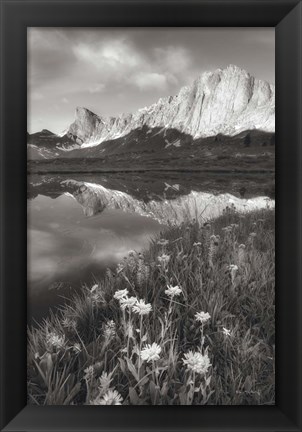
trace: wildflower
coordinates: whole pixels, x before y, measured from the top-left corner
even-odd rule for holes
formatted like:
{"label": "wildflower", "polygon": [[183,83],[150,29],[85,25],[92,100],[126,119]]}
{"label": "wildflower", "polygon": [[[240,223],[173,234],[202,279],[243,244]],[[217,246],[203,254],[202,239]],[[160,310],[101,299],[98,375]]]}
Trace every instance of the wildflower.
{"label": "wildflower", "polygon": [[51,349],[55,349],[59,350],[64,348],[65,346],[65,335],[63,335],[61,336],[54,332],[51,332],[47,334],[46,338],[46,342],[47,346]]}
{"label": "wildflower", "polygon": [[211,317],[209,313],[201,311],[202,312],[197,312],[195,315],[195,319],[201,323],[203,324],[207,322]]}
{"label": "wildflower", "polygon": [[108,391],[111,383],[112,381],[112,373],[110,373],[108,374],[107,372],[103,371],[101,377],[99,377],[99,388],[102,393],[104,393]]}
{"label": "wildflower", "polygon": [[85,369],[84,372],[84,379],[90,381],[88,380],[92,380],[94,376],[95,372],[94,370],[94,366],[92,365],[91,365]]}
{"label": "wildflower", "polygon": [[98,286],[98,284],[97,284],[93,285],[93,286],[90,291],[92,293],[93,293],[97,290]]}
{"label": "wildflower", "polygon": [[137,298],[132,296],[133,297],[129,297],[123,298],[120,300],[120,305],[122,310],[126,310],[124,309],[129,308],[131,310],[132,308],[137,302],[138,301]]}
{"label": "wildflower", "polygon": [[252,232],[248,235],[251,237],[255,237],[258,235],[254,232]]}
{"label": "wildflower", "polygon": [[152,308],[151,304],[147,303],[146,304],[144,300],[140,300],[136,302],[136,303],[132,308],[132,310],[140,315],[147,315],[151,312]]}
{"label": "wildflower", "polygon": [[66,329],[72,330],[76,329],[77,324],[75,320],[73,319],[68,318],[70,317],[65,317],[61,322],[63,327],[68,328]]}
{"label": "wildflower", "polygon": [[239,247],[239,249],[245,249],[246,248],[245,244],[241,244],[237,247]]}
{"label": "wildflower", "polygon": [[236,276],[238,270],[238,266],[232,264],[228,266],[228,270],[230,271],[231,275],[232,284],[234,284]]}
{"label": "wildflower", "polygon": [[196,247],[201,246],[201,242],[194,242],[193,245],[193,247]]}
{"label": "wildflower", "polygon": [[160,356],[158,355],[160,354],[162,349],[161,348],[158,344],[154,343],[152,345],[148,344],[143,348],[140,354],[142,360],[150,362],[150,361],[154,361],[159,360]]}
{"label": "wildflower", "polygon": [[104,330],[104,335],[106,339],[111,339],[115,336],[116,332],[116,325],[114,321],[109,319],[105,325]]}
{"label": "wildflower", "polygon": [[231,336],[231,331],[223,327],[222,333],[226,336]]}
{"label": "wildflower", "polygon": [[158,256],[158,260],[161,264],[166,265],[168,264],[170,260],[170,256],[165,254],[160,255],[162,256]]}
{"label": "wildflower", "polygon": [[113,297],[118,300],[120,300],[126,297],[127,297],[128,293],[128,290],[126,289],[122,290],[120,290],[116,291]]}
{"label": "wildflower", "polygon": [[181,294],[182,294],[182,289],[178,286],[174,286],[168,285],[168,287],[165,291],[165,294],[172,298]]}
{"label": "wildflower", "polygon": [[96,399],[92,401],[92,405],[121,405],[123,401],[123,399],[121,395],[115,390],[113,390],[109,389],[104,395],[102,398],[96,398]]}
{"label": "wildflower", "polygon": [[184,354],[184,357],[183,362],[187,367],[187,369],[202,375],[206,374],[208,370],[211,365],[210,360],[207,354],[203,354],[199,352],[194,353],[191,349],[188,353]]}
{"label": "wildflower", "polygon": [[81,352],[81,347],[79,343],[75,343],[73,346],[73,351],[77,354]]}

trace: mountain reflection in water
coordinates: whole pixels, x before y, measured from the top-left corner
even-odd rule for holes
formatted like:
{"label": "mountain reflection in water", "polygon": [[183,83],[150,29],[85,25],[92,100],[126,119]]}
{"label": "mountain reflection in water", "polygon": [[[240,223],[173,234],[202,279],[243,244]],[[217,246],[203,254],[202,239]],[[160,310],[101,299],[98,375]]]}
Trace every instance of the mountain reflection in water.
{"label": "mountain reflection in water", "polygon": [[[167,178],[130,176],[126,174],[124,182],[122,175],[108,176],[41,176],[37,175],[29,177],[28,192],[28,273],[29,321],[38,320],[48,315],[49,307],[58,306],[64,302],[63,298],[69,297],[85,284],[89,286],[102,275],[105,270],[121,261],[131,250],[140,251],[148,247],[151,238],[158,234],[167,222],[180,223],[187,217],[197,217],[205,219],[219,215],[227,205],[235,205],[238,210],[245,211],[274,205],[274,201],[260,195],[262,188],[269,185],[271,178],[266,178],[237,179],[233,176],[230,184],[226,184],[221,189],[221,181],[209,183],[209,176],[204,179],[195,175]],[[248,199],[241,199],[236,191],[243,187],[241,182],[246,182],[255,197]],[[234,194],[226,193],[227,188]]]}

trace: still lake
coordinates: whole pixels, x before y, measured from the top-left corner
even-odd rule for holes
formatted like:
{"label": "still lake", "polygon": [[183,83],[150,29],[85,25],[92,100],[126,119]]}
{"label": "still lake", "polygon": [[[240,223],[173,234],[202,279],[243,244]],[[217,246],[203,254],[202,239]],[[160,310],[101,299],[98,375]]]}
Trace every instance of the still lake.
{"label": "still lake", "polygon": [[150,240],[160,233],[168,222],[179,223],[187,217],[197,217],[205,219],[219,215],[226,206],[235,205],[238,210],[243,211],[273,205],[273,201],[266,198],[272,190],[274,179],[273,174],[246,174],[152,173],[142,174],[124,173],[106,174],[32,175],[28,177],[28,320],[30,324],[37,322],[48,315],[50,309],[59,306],[69,297],[82,289],[83,285],[90,286],[102,276],[108,267],[113,267],[119,262],[132,250],[139,252],[147,248]]}

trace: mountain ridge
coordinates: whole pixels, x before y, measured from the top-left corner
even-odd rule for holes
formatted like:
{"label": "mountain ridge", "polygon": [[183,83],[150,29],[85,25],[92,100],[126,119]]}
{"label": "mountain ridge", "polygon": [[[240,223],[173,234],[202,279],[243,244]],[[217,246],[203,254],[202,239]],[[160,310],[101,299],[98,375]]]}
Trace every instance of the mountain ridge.
{"label": "mountain ridge", "polygon": [[57,135],[45,129],[40,132],[28,136],[28,149],[29,159],[40,159],[74,157],[102,157],[109,154],[141,151],[165,151],[171,147],[178,155],[180,147],[186,148],[194,143],[198,145],[209,138],[219,137],[236,137],[245,131],[248,135],[253,129],[264,133],[275,133],[275,86],[253,77],[245,70],[231,64],[226,69],[217,69],[213,72],[206,72],[202,74],[190,85],[182,87],[177,95],[161,98],[155,103],[147,107],[142,108],[133,113],[124,113],[116,117],[101,117],[84,107],[77,107],[75,111],[75,120],[62,134]]}
{"label": "mountain ridge", "polygon": [[275,128],[275,86],[253,77],[245,70],[231,64],[227,68],[203,73],[190,85],[182,87],[177,95],[161,98],[155,103],[147,107],[142,108],[133,113],[124,113],[116,117],[101,117],[83,107],[77,107],[75,113],[75,120],[68,128],[66,134],[77,142],[82,147],[97,145],[107,140],[123,137],[132,130],[145,126],[152,128],[157,127],[177,129],[181,132],[191,135],[194,139],[203,137],[214,136],[220,133],[227,135],[233,135],[247,129],[260,129],[264,131],[273,132]]}

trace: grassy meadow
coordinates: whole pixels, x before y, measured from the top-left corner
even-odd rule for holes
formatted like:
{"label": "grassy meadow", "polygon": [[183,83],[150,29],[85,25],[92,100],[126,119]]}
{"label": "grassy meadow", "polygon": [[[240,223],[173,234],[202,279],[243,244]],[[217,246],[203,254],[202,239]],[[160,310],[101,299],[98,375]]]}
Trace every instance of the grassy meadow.
{"label": "grassy meadow", "polygon": [[219,405],[270,405],[275,403],[275,226],[273,209],[241,214],[232,207],[225,209],[222,216],[210,222],[187,221],[179,225],[169,225],[158,238],[153,239],[148,250],[141,253],[132,252],[114,269],[108,269],[104,278],[92,286],[83,287],[82,294],[69,301],[58,311],[54,312],[37,327],[28,329],[28,403],[42,405]]}

